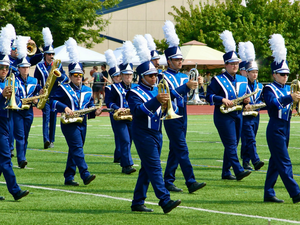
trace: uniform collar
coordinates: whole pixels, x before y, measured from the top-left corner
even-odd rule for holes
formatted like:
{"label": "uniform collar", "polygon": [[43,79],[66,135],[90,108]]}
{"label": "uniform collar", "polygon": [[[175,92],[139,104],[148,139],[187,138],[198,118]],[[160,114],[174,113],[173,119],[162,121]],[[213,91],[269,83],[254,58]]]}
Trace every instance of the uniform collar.
{"label": "uniform collar", "polygon": [[121,83],[122,87],[126,89],[126,90],[131,88],[131,83],[130,85],[126,85],[123,81]]}
{"label": "uniform collar", "polygon": [[139,86],[140,85],[144,88],[151,91],[155,88],[153,87],[151,87],[147,85],[142,82],[139,82]]}
{"label": "uniform collar", "polygon": [[170,68],[169,66],[167,70],[167,71],[173,74],[177,74],[179,72],[175,70]]}
{"label": "uniform collar", "polygon": [[226,71],[225,70],[224,74],[230,81],[234,81],[236,76],[237,75],[233,76]]}
{"label": "uniform collar", "polygon": [[274,83],[277,87],[284,88],[285,87],[285,83],[284,85],[279,83],[278,82],[274,80],[273,85]]}

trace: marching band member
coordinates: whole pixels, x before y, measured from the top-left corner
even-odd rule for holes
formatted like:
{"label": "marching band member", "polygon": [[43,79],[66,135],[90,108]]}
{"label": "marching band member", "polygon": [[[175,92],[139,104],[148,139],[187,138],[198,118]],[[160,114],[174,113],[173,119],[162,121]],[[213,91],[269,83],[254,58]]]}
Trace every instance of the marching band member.
{"label": "marching band member", "polygon": [[[16,41],[17,43],[17,47],[19,51],[17,64],[19,72],[19,76],[16,76],[16,80],[18,88],[19,98],[23,99],[37,95],[41,89],[37,83],[37,79],[33,77],[29,76],[29,69],[31,65],[28,60],[27,55],[27,44],[28,38],[26,37],[18,36]],[[14,137],[16,141],[17,158],[18,164],[20,168],[24,168],[27,164],[26,155],[27,146],[28,142],[28,137],[33,120],[33,109],[31,106],[29,109],[19,110],[13,110]],[[32,102],[36,104],[38,100],[37,99]]]}
{"label": "marching band member", "polygon": [[[230,31],[226,30],[220,35],[226,52],[223,56],[226,72],[212,78],[211,83],[208,87],[207,92],[206,99],[211,105],[215,104],[214,115],[214,122],[224,147],[223,167],[222,172],[222,179],[235,180],[241,180],[252,172],[250,171],[245,171],[241,165],[240,165],[237,153],[237,148],[241,133],[242,125],[242,111],[234,111],[223,114],[220,110],[220,105],[225,104],[227,108],[233,105],[232,100],[242,96],[247,93],[247,78],[237,74],[239,61],[235,51],[236,47],[235,42]],[[236,176],[233,176],[230,171],[230,167],[232,167]],[[245,104],[249,102],[249,98],[243,100]]]}
{"label": "marching band member", "polygon": [[[34,74],[34,77],[37,78],[38,82],[42,88],[44,87],[52,67],[53,66],[54,56],[55,53],[52,45],[53,41],[52,36],[50,29],[47,27],[42,30],[44,40],[44,44],[43,48],[44,54],[44,60],[37,64]],[[55,136],[56,122],[56,112],[51,111],[49,103],[47,102],[42,110],[43,114],[43,133],[44,149],[50,148],[54,147]],[[67,82],[68,79],[63,70],[61,64],[59,69],[61,73],[61,77],[57,78],[55,83],[52,88],[51,92],[54,93],[59,81],[62,83]]]}
{"label": "marching band member", "polygon": [[150,60],[150,53],[147,47],[147,42],[142,35],[137,35],[134,39],[134,44],[137,50],[141,63],[136,70],[139,76],[139,85],[130,90],[127,95],[129,106],[133,115],[132,136],[138,153],[141,160],[141,167],[134,192],[131,208],[132,211],[153,212],[153,210],[148,208],[144,205],[149,184],[151,181],[156,197],[160,200],[159,203],[165,213],[169,212],[180,204],[181,200],[174,201],[170,199],[170,194],[164,184],[160,159],[162,144],[161,121],[161,104],[165,104],[169,98],[169,93],[158,93],[158,88],[155,86],[158,73],[156,69]]}
{"label": "marching band member", "polygon": [[[110,68],[108,72],[113,82],[113,83],[117,84],[121,82],[121,79],[120,70],[117,64],[117,60],[111,49],[110,49],[105,52],[106,61],[108,65]],[[120,163],[121,159],[121,151],[119,138],[117,134],[116,127],[116,122],[113,117],[113,112],[110,112],[110,118],[112,129],[114,133],[115,148],[114,155],[114,163]],[[111,102],[110,97],[111,99],[110,93],[111,95],[111,85],[106,85],[105,88],[105,102],[107,106],[109,101],[110,102]]]}
{"label": "marching band member", "polygon": [[[73,38],[69,38],[65,43],[71,62],[68,67],[69,71],[70,83],[66,84],[61,84],[53,94],[50,99],[51,109],[61,113],[63,112],[70,116],[74,115],[74,110],[84,109],[95,106],[92,96],[92,92],[91,88],[81,84],[83,75],[82,65],[79,61],[77,46],[76,42]],[[65,185],[77,186],[80,184],[74,181],[74,177],[76,172],[76,167],[78,167],[81,179],[82,179],[85,185],[87,185],[95,179],[96,175],[91,175],[84,158],[84,151],[83,146],[85,141],[87,124],[87,115],[84,115],[83,123],[77,122],[67,124],[61,123],[61,129],[64,136],[69,147],[68,157],[66,167],[64,174],[65,180]],[[101,114],[101,109],[97,109],[97,110],[88,114],[89,118],[93,118]]]}
{"label": "marching band member", "polygon": [[[128,103],[126,99],[126,95],[128,91],[136,85],[131,83],[133,78],[133,66],[131,62],[134,55],[135,55],[135,51],[134,47],[130,41],[126,41],[123,45],[123,52],[122,50],[123,58],[123,64],[119,65],[122,82],[115,84],[111,84],[111,90],[110,94],[108,98],[106,98],[106,103],[108,108],[112,108],[119,111],[124,111],[129,108]],[[115,122],[115,132],[119,139],[121,152],[121,158],[120,165],[122,168],[122,173],[130,174],[136,171],[136,169],[132,167],[134,163],[131,156],[131,146],[132,142],[131,131],[132,122],[129,120],[119,120]]]}
{"label": "marching band member", "polygon": [[[251,160],[255,170],[259,170],[265,164],[260,159],[257,153],[256,142],[256,135],[258,130],[259,124],[259,117],[260,119],[259,112],[257,116],[251,115],[243,115],[243,122],[241,136],[241,157],[243,160],[243,168],[253,170],[253,169],[250,165],[250,160]],[[249,41],[245,43],[245,50],[247,62],[245,68],[247,74],[248,80],[248,84],[247,88],[249,92],[254,92],[257,88],[259,89],[258,93],[250,97],[250,103],[245,106],[246,110],[250,109],[251,105],[256,104],[262,104],[262,93],[263,85],[257,82],[258,72],[258,67],[255,61],[255,50],[252,42]]]}
{"label": "marching band member", "polygon": [[[0,41],[0,118],[1,116],[0,123],[0,174],[2,173],[4,176],[8,190],[13,196],[16,201],[29,194],[29,190],[22,191],[17,183],[15,175],[12,167],[13,167],[11,160],[11,153],[9,143],[9,119],[11,116],[11,110],[4,109],[7,105],[7,100],[11,98],[12,92],[12,88],[6,85],[6,78],[8,74],[10,62],[9,58],[10,50],[10,46],[11,40],[7,36],[8,29],[2,28],[1,32]],[[1,196],[0,199],[4,200],[5,198]]]}
{"label": "marching band member", "polygon": [[[168,64],[168,70],[163,72],[165,80],[168,82],[171,94],[171,97],[178,109],[178,115],[182,116],[181,118],[168,120],[164,120],[164,126],[170,142],[169,147],[169,154],[164,175],[165,186],[170,191],[180,192],[183,190],[174,186],[175,177],[175,173],[179,163],[184,176],[189,193],[192,193],[204,187],[206,184],[205,182],[201,183],[196,182],[192,166],[189,157],[188,147],[186,142],[187,120],[187,113],[186,109],[187,97],[187,93],[192,89],[196,89],[198,81],[188,80],[189,79],[187,75],[179,72],[182,66],[183,57],[179,47],[179,40],[175,30],[174,24],[170,21],[166,21],[164,27],[163,27],[166,39],[170,47],[165,50],[165,54]],[[203,78],[199,75],[200,82],[203,83]]]}
{"label": "marching band member", "polygon": [[284,203],[284,200],[278,199],[275,194],[274,187],[279,174],[294,204],[300,202],[300,189],[295,179],[294,181],[291,161],[288,152],[288,148],[290,132],[291,106],[293,101],[299,102],[300,98],[300,94],[297,92],[290,94],[290,86],[286,84],[290,71],[286,59],[287,50],[286,50],[283,37],[279,34],[273,34],[269,41],[273,54],[274,60],[271,65],[272,72],[274,80],[273,84],[266,85],[263,90],[263,96],[265,100],[270,119],[267,127],[266,136],[268,145],[271,155],[267,172],[264,190],[264,202]]}

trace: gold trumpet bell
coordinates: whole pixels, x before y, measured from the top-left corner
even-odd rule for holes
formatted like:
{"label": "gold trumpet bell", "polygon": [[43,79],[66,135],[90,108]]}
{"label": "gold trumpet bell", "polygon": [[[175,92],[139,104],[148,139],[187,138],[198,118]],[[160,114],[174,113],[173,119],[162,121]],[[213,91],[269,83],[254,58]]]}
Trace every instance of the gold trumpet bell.
{"label": "gold trumpet bell", "polygon": [[172,107],[169,107],[171,108],[167,110],[167,114],[160,119],[160,120],[164,120],[175,119],[183,117],[181,115],[177,115],[174,111]]}

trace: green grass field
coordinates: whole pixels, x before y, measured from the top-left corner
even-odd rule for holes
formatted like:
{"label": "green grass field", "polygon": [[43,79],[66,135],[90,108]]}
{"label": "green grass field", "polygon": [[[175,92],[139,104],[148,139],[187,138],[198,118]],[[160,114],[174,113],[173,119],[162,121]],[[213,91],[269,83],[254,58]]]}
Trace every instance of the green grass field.
{"label": "green grass field", "polygon": [[[154,209],[154,213],[145,213],[131,212],[130,207],[138,172],[128,175],[122,174],[120,165],[113,163],[114,140],[108,117],[101,117],[88,121],[88,132],[84,148],[89,171],[97,175],[96,179],[88,186],[84,185],[78,173],[74,179],[80,183],[79,187],[64,186],[64,172],[68,148],[59,126],[59,117],[57,123],[55,148],[43,150],[42,123],[42,118],[35,118],[31,129],[27,154],[28,167],[24,169],[14,168],[17,180],[22,189],[28,189],[31,194],[19,201],[14,201],[12,197],[7,190],[3,176],[0,177],[0,194],[5,196],[6,200],[0,202],[0,224],[229,224],[281,224],[300,223],[299,204],[293,204],[280,178],[275,187],[277,197],[286,200],[284,204],[263,203],[263,189],[268,163],[269,153],[265,137],[265,132],[268,120],[268,115],[262,115],[260,126],[257,137],[258,152],[261,159],[266,163],[262,170],[253,172],[250,176],[239,182],[221,180],[221,170],[223,154],[223,147],[212,119],[212,115],[205,115],[201,116],[189,116],[187,139],[190,152],[190,159],[194,167],[194,172],[198,182],[206,182],[207,186],[193,194],[189,194],[180,167],[177,171],[177,177],[175,185],[184,189],[183,193],[171,193],[172,200],[181,199],[182,205],[166,215],[158,205],[158,200],[155,196],[151,184],[148,191],[147,206]],[[296,181],[300,184],[300,148],[299,144],[300,128],[300,118],[292,118],[291,134],[289,151],[293,166]],[[166,165],[169,142],[165,134],[161,158],[163,171]],[[137,169],[139,169],[140,161],[133,144],[132,155]],[[15,156],[12,164],[17,165]]]}

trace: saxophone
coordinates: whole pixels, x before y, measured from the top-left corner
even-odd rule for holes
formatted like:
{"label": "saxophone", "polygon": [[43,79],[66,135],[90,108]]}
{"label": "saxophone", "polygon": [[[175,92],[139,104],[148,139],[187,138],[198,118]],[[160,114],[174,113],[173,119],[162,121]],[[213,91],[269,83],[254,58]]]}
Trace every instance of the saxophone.
{"label": "saxophone", "polygon": [[[299,77],[298,73],[297,76],[296,74],[297,78],[293,80],[290,87],[291,87],[291,93],[299,92],[300,90],[300,81],[298,79],[298,75]],[[294,114],[292,115],[295,116],[300,116],[300,101],[294,101],[293,103],[292,110],[294,110],[294,108],[297,112]]]}
{"label": "saxophone", "polygon": [[228,113],[235,111],[239,111],[242,110],[243,106],[241,105],[237,105],[243,102],[243,100],[256,94],[256,92],[257,94],[259,90],[258,86],[257,89],[255,91],[238,98],[237,98],[233,100],[232,99],[233,104],[234,105],[230,107],[226,107],[224,103],[221,105],[220,110],[221,112],[225,114]]}
{"label": "saxophone", "polygon": [[258,104],[249,105],[251,106],[249,110],[243,111],[243,116],[252,116],[256,117],[258,115],[258,111],[254,111],[256,110],[264,107],[267,105],[265,103],[262,103]]}
{"label": "saxophone", "polygon": [[132,121],[133,117],[132,119],[132,114],[130,113],[130,109],[128,108],[126,108],[125,111],[123,111],[120,109],[115,110],[113,116],[114,120],[127,120]]}
{"label": "saxophone", "polygon": [[56,78],[61,77],[61,72],[59,71],[59,67],[61,63],[61,60],[54,60],[53,64],[50,71],[49,75],[43,88],[43,94],[38,103],[37,106],[38,109],[42,109],[44,108],[49,96],[53,86],[56,80]]}

